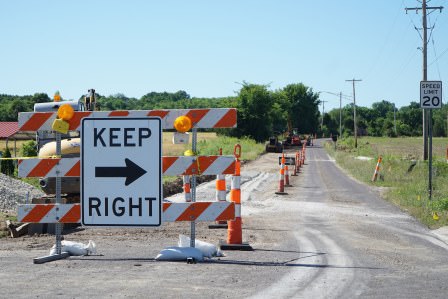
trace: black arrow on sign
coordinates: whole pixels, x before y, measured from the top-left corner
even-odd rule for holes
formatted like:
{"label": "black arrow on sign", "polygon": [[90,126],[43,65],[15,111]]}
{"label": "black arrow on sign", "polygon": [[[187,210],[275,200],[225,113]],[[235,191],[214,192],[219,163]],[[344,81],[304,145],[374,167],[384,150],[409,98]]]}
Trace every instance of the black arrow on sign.
{"label": "black arrow on sign", "polygon": [[145,174],[147,171],[143,169],[139,166],[127,158],[125,158],[126,167],[95,167],[95,177],[126,177],[125,186],[127,186]]}

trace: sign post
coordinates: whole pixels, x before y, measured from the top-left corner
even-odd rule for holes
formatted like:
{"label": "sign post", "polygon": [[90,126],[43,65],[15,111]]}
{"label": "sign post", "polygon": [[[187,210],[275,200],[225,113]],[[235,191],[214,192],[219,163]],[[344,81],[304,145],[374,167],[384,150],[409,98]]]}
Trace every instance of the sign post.
{"label": "sign post", "polygon": [[136,118],[86,118],[82,119],[81,166],[81,223],[86,226],[159,226],[161,222],[162,188],[161,143],[161,119],[156,117]]}
{"label": "sign post", "polygon": [[425,109],[429,109],[428,133],[429,137],[429,149],[428,156],[429,167],[428,184],[429,200],[433,199],[432,198],[432,109],[438,109],[442,108],[442,81],[420,81],[420,104],[421,108]]}

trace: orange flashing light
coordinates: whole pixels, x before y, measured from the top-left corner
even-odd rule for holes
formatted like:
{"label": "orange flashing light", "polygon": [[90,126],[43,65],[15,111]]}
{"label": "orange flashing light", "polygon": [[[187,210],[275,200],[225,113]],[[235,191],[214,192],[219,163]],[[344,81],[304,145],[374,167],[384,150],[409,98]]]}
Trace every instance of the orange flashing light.
{"label": "orange flashing light", "polygon": [[192,126],[192,123],[190,118],[186,116],[180,116],[176,118],[174,122],[174,127],[178,132],[183,133],[184,133],[190,130]]}
{"label": "orange flashing light", "polygon": [[68,104],[63,104],[58,108],[57,115],[59,118],[65,121],[69,121],[74,115],[74,110],[72,106]]}

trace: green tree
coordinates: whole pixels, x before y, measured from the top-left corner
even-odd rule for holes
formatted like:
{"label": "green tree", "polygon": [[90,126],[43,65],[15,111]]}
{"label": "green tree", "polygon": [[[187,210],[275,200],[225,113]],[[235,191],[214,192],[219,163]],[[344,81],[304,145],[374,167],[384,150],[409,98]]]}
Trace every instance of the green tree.
{"label": "green tree", "polygon": [[314,93],[312,89],[301,83],[291,84],[282,89],[286,100],[283,107],[288,115],[288,120],[293,128],[298,128],[299,132],[308,133],[317,132],[319,124],[319,113],[318,106],[320,102],[318,93]]}
{"label": "green tree", "polygon": [[268,137],[272,135],[272,117],[271,113],[274,100],[271,92],[268,91],[266,85],[251,84],[244,82],[242,87],[238,94],[238,123],[237,127],[231,131],[231,134],[237,137],[241,137],[246,136],[256,140],[258,142],[265,141]]}
{"label": "green tree", "polygon": [[[3,174],[11,176],[14,174],[14,165],[12,160],[10,159],[0,160],[0,170]],[[7,146],[3,153],[3,157],[1,158],[11,158],[11,153],[9,148]]]}

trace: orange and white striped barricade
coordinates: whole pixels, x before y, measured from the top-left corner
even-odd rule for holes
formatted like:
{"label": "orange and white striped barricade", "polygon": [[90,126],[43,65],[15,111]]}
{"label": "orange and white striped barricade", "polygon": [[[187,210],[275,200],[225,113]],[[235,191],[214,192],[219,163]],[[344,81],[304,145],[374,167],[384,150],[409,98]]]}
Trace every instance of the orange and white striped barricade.
{"label": "orange and white striped barricade", "polygon": [[[75,111],[73,117],[69,121],[69,131],[80,131],[81,123],[81,119],[87,117],[100,118],[127,117],[131,118],[144,117],[160,117],[162,120],[162,129],[174,129],[174,120],[180,116],[186,116],[190,118],[195,128],[229,128],[236,127],[237,121],[237,112],[235,108],[208,108],[206,109],[178,109],[156,110],[137,110],[115,111]],[[32,132],[39,131],[52,131],[52,124],[57,116],[57,112],[21,112],[18,117],[19,131],[28,131]]]}
{"label": "orange and white striped barricade", "polygon": [[[179,203],[163,202],[162,222],[168,222],[193,221],[220,221],[231,220],[235,218],[235,204],[232,202],[203,202]],[[18,206],[18,221],[29,223],[81,223],[81,208],[80,204],[22,204]],[[112,210],[116,208],[116,212],[120,212],[123,207],[120,200],[119,204],[111,204]],[[94,208],[93,212],[105,213],[104,209],[99,208],[97,212]]]}
{"label": "orange and white striped barricade", "polygon": [[[117,111],[74,111],[70,119],[66,120],[68,131],[81,131],[81,119],[86,118],[102,119],[119,117],[121,119],[125,118],[160,117],[162,129],[174,129],[175,120],[182,116],[187,116],[193,125],[193,132],[200,128],[229,128],[236,127],[237,121],[237,112],[235,108],[212,108],[210,109],[181,109],[159,110]],[[199,157],[162,157],[163,175],[212,175],[234,173],[235,162],[233,157],[219,156],[203,156]],[[80,158],[57,158],[55,159],[30,159],[19,161],[19,177],[74,177],[80,176]],[[182,210],[181,204],[187,205],[191,215],[182,212],[185,217],[181,216],[175,219],[186,219],[193,224],[195,220],[214,221],[234,219],[234,203],[216,202],[209,203],[205,202],[195,203],[173,203],[162,206],[168,210]],[[57,118],[58,111],[50,112],[19,112],[19,132],[53,131],[53,124]],[[36,209],[31,209],[33,214],[37,213],[55,219],[57,224],[59,220],[72,222],[78,208],[74,207],[66,208],[62,203],[57,203],[52,208],[35,205]],[[230,205],[224,213],[211,212],[212,217],[195,216],[192,210],[199,211],[203,210],[207,214],[210,209],[208,203],[212,207],[220,205]],[[54,209],[56,215],[51,214]],[[62,211],[67,211],[63,216]],[[24,220],[32,220],[25,217]],[[50,210],[45,213],[46,209]]]}
{"label": "orange and white striped barricade", "polygon": [[285,185],[285,157],[283,153],[281,159],[280,171],[279,184],[279,188],[277,192],[274,193],[280,195],[285,195],[287,194],[284,189]]}
{"label": "orange and white striped barricade", "polygon": [[247,243],[243,243],[242,238],[242,228],[241,205],[241,192],[240,188],[241,180],[240,175],[241,167],[241,163],[239,159],[241,155],[241,147],[238,143],[235,147],[234,152],[236,165],[235,166],[235,172],[231,179],[230,202],[235,203],[235,219],[228,221],[228,229],[227,242],[221,241],[220,244],[220,248],[223,250],[236,250],[251,251],[254,249]]}
{"label": "orange and white striped barricade", "polygon": [[[205,175],[228,174],[233,174],[235,167],[235,160],[233,156],[162,156],[162,174],[171,176],[180,175]],[[65,177],[80,177],[80,157],[74,157],[72,158],[46,158],[40,159],[36,158],[30,159],[19,159],[19,164],[18,173],[19,177],[53,177],[58,173]]]}
{"label": "orange and white striped barricade", "polygon": [[376,181],[380,171],[380,166],[382,161],[382,157],[380,156],[379,156],[375,169],[372,179],[372,182],[375,182]]}
{"label": "orange and white striped barricade", "polygon": [[[225,175],[221,174],[216,175],[216,179],[215,188],[216,188],[215,197],[216,201],[226,201],[226,184]],[[227,229],[228,227],[227,221],[219,221],[215,224],[208,225],[210,229],[218,229],[220,228]],[[219,151],[219,155],[222,156],[222,148],[220,148]]]}

